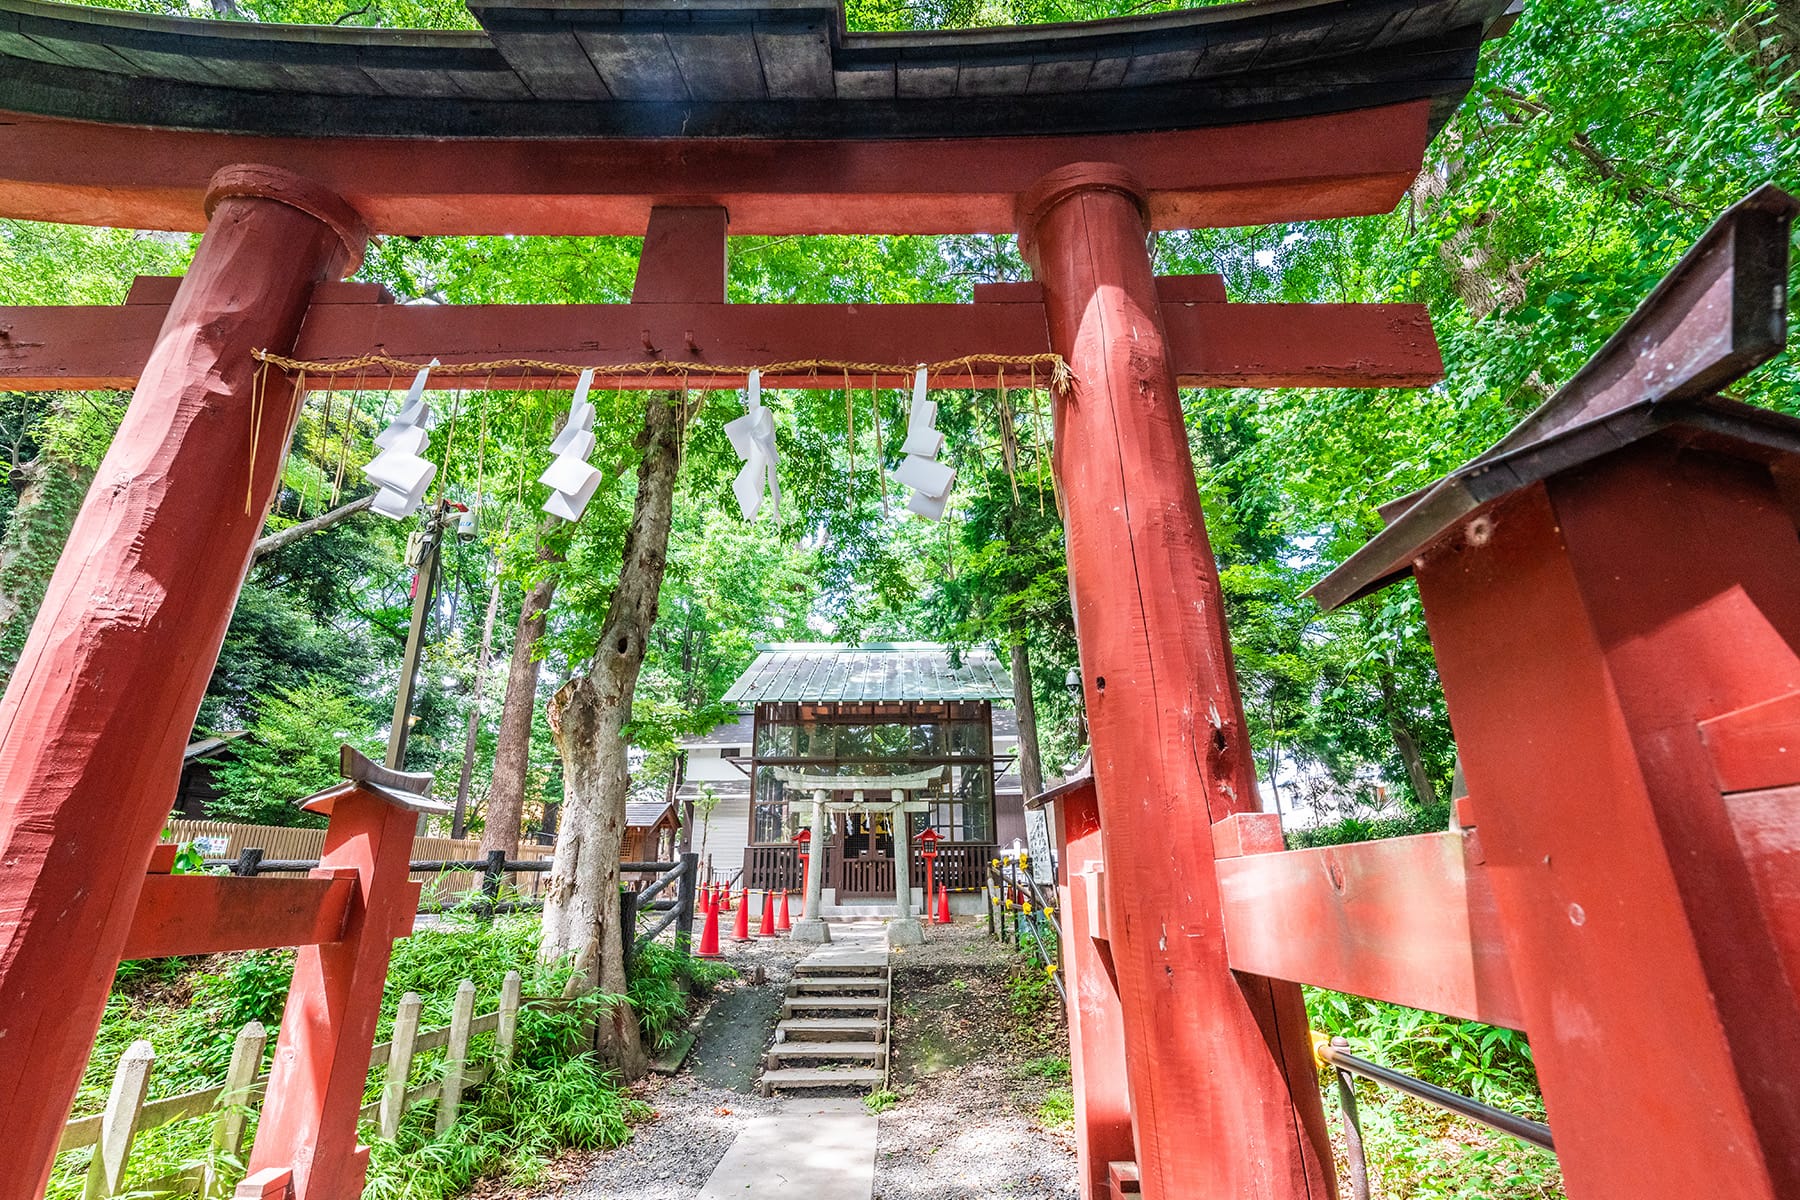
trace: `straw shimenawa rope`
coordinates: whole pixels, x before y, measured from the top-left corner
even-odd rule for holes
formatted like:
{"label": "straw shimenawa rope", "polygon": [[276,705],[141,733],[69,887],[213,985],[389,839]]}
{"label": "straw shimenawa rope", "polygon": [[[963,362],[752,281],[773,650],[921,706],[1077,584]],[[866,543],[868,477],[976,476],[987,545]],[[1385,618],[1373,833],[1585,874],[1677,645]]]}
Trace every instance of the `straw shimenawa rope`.
{"label": "straw shimenawa rope", "polygon": [[[1037,367],[1049,367],[1051,388],[1060,394],[1069,391],[1074,379],[1066,361],[1054,352],[1029,355],[974,354],[940,362],[903,364],[811,359],[746,366],[686,361],[658,360],[596,367],[597,373],[612,377],[624,376],[665,377],[744,375],[755,369],[767,377],[853,372],[859,375],[910,377],[922,367],[933,376],[974,370],[978,364],[995,368],[1021,367],[1030,369],[1034,380]],[[396,375],[425,369],[430,365],[373,354],[328,363],[297,360],[258,349],[253,356],[267,366],[300,374],[331,375],[385,367]],[[443,364],[430,368],[434,374],[492,374],[504,371],[541,371],[551,375],[577,375],[586,368],[582,365],[518,358],[478,362]]]}

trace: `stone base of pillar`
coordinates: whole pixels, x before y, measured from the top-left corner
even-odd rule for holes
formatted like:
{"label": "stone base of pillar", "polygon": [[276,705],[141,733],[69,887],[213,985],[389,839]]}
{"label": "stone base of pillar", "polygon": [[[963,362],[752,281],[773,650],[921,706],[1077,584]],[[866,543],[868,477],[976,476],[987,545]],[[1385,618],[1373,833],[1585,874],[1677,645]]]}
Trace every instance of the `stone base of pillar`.
{"label": "stone base of pillar", "polygon": [[920,922],[915,918],[891,920],[887,925],[886,938],[889,947],[915,946],[924,944],[925,938]]}
{"label": "stone base of pillar", "polygon": [[822,918],[802,918],[792,924],[790,936],[792,941],[804,944],[829,944],[832,940],[829,927]]}

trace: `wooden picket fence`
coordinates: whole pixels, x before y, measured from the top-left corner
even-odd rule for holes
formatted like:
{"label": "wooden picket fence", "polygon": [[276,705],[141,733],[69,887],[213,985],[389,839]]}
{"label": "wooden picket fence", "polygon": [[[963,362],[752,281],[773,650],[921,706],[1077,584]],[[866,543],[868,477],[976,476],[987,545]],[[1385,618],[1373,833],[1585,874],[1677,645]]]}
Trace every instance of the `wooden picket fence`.
{"label": "wooden picket fence", "polygon": [[[134,1138],[141,1132],[179,1121],[213,1116],[210,1160],[178,1179],[161,1181],[173,1190],[218,1197],[223,1187],[212,1161],[242,1158],[249,1114],[267,1086],[262,1063],[269,1035],[263,1025],[253,1022],[238,1032],[224,1083],[215,1086],[147,1101],[155,1057],[150,1041],[137,1041],[121,1057],[104,1111],[69,1121],[65,1128],[58,1153],[95,1146],[82,1200],[104,1200],[122,1193]],[[441,1134],[455,1122],[465,1092],[512,1062],[522,1001],[520,973],[512,970],[502,981],[497,1009],[476,1017],[476,983],[462,980],[456,993],[449,1026],[420,1030],[421,997],[407,992],[397,1007],[390,1040],[372,1047],[369,1074],[385,1071],[380,1096],[363,1107],[362,1119],[375,1122],[381,1137],[394,1138],[405,1110],[420,1102],[436,1101],[435,1127]],[[408,1087],[417,1055],[439,1049],[445,1051],[442,1077],[427,1083]],[[470,1064],[469,1047],[475,1035],[495,1033],[494,1056],[485,1063]]]}

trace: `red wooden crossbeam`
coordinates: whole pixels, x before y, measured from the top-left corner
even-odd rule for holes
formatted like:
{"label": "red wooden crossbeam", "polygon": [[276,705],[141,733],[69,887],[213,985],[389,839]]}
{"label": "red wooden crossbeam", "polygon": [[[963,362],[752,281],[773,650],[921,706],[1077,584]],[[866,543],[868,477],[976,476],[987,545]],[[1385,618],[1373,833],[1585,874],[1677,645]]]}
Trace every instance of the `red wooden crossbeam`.
{"label": "red wooden crossbeam", "polygon": [[341,938],[356,876],[353,872],[324,877],[260,878],[196,875],[151,875],[146,878],[121,959],[127,960],[330,943]]}
{"label": "red wooden crossbeam", "polygon": [[1234,970],[1298,982],[1512,1028],[1523,1028],[1523,1016],[1508,963],[1492,889],[1471,834],[1447,832],[1321,848],[1220,857],[1217,868],[1230,965]]}
{"label": "red wooden crossbeam", "polygon": [[[985,285],[971,304],[845,305],[696,304],[415,306],[386,303],[378,287],[327,283],[319,287],[291,357],[330,363],[376,352],[419,363],[436,357],[447,365],[515,357],[602,368],[655,360],[708,362],[746,367],[814,359],[897,364],[944,361],[974,354],[1021,356],[1049,353],[1050,344],[1038,285]],[[1419,305],[1228,304],[1214,276],[1159,279],[1162,312],[1178,380],[1183,386],[1426,386],[1442,378],[1442,363],[1427,312]],[[33,390],[133,387],[155,343],[177,279],[144,278],[123,306],[0,307],[0,387]],[[545,371],[508,370],[491,377],[435,373],[432,387],[546,387]],[[829,389],[844,386],[841,371],[823,370],[764,379],[767,386]],[[995,386],[994,367],[947,372],[932,381],[939,386]],[[676,375],[598,377],[601,387],[681,386]],[[742,374],[692,374],[685,381],[690,388],[743,386]],[[1009,386],[1026,384],[1030,372],[1019,365],[1005,371]],[[365,387],[386,386],[387,373],[376,370],[361,380]],[[343,389],[357,383],[355,371],[334,380]],[[308,382],[317,388],[331,381],[313,375]]]}

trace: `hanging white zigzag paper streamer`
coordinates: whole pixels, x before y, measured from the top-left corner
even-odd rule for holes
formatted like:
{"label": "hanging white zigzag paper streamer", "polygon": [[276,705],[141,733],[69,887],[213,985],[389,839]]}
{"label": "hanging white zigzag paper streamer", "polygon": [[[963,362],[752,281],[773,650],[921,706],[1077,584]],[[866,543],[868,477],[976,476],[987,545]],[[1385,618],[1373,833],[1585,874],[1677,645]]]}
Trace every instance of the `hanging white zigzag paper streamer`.
{"label": "hanging white zigzag paper streamer", "polygon": [[601,479],[601,473],[586,461],[597,443],[592,430],[596,415],[595,408],[587,399],[595,369],[589,368],[581,372],[567,421],[549,448],[556,458],[540,477],[539,482],[551,488],[551,494],[542,506],[543,510],[571,522],[577,521],[590,501]]}
{"label": "hanging white zigzag paper streamer", "polygon": [[891,476],[899,483],[914,490],[906,508],[932,520],[941,520],[956,473],[954,469],[935,460],[944,443],[944,435],[934,427],[938,405],[926,397],[927,371],[922,367],[916,371],[912,400],[908,418],[908,433],[902,448],[905,458]]}
{"label": "hanging white zigzag paper streamer", "polygon": [[434,358],[428,366],[418,371],[397,416],[373,441],[382,451],[364,469],[364,473],[379,489],[371,508],[395,520],[403,519],[415,511],[437,473],[437,467],[422,456],[429,440],[429,431],[436,423],[436,418],[422,396],[430,370],[441,364]]}
{"label": "hanging white zigzag paper streamer", "polygon": [[748,413],[725,424],[724,429],[733,447],[745,463],[732,484],[745,521],[754,520],[760,508],[765,487],[773,503],[775,515],[779,521],[780,489],[778,479],[778,462],[772,413],[761,404],[761,372],[752,370],[749,375],[747,395]]}

